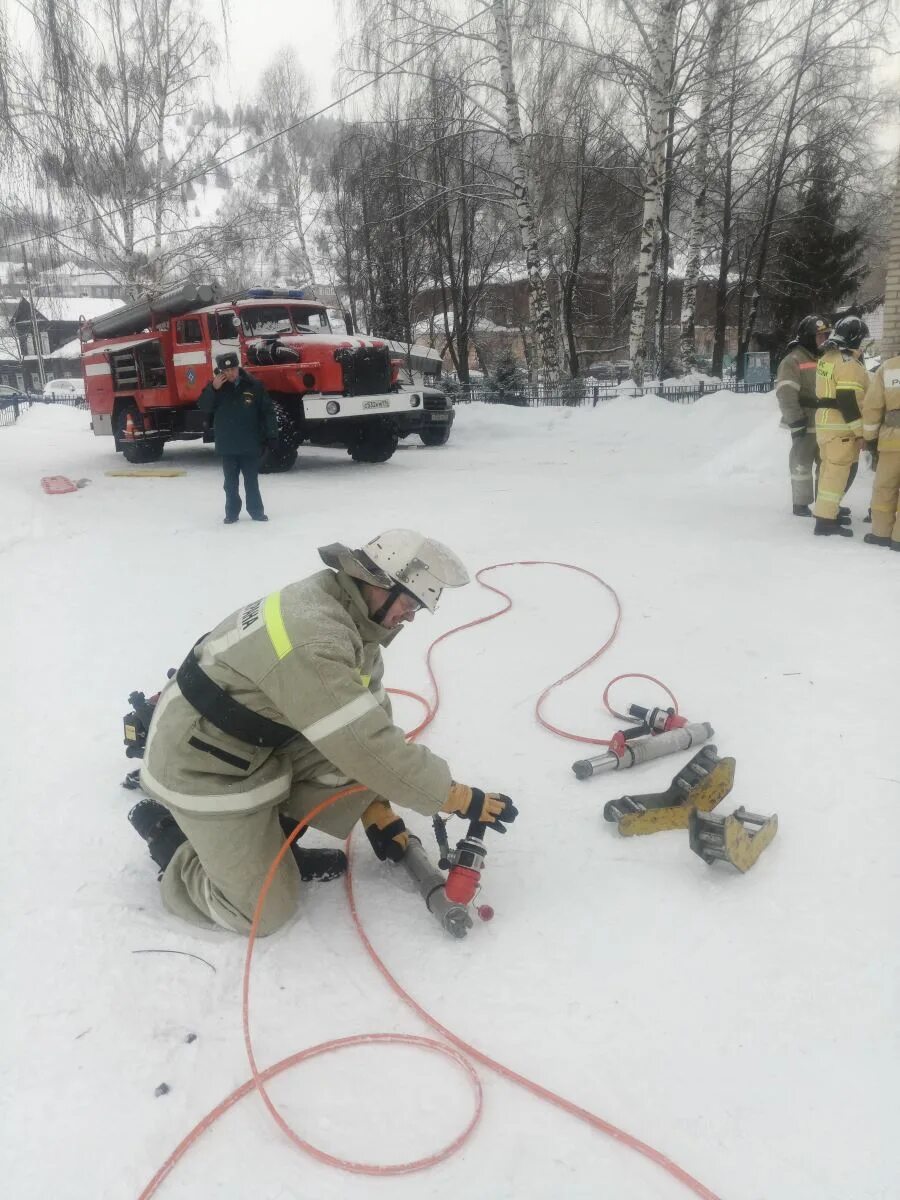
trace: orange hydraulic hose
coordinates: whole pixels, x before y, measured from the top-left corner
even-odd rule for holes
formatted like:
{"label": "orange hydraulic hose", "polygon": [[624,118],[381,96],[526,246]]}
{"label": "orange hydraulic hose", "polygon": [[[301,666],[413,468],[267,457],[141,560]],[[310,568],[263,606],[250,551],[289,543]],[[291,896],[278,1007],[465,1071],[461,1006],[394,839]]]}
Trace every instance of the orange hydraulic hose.
{"label": "orange hydraulic hose", "polygon": [[[260,890],[248,940],[242,987],[242,1020],[244,1040],[252,1077],[205,1116],[184,1138],[140,1194],[139,1200],[148,1200],[195,1141],[226,1111],[252,1090],[257,1090],[274,1121],[294,1144],[322,1162],[350,1172],[373,1175],[389,1175],[413,1172],[438,1164],[459,1149],[475,1129],[482,1112],[481,1083],[466,1056],[476,1060],[540,1098],[583,1121],[654,1162],[702,1200],[719,1200],[716,1194],[658,1150],[593,1113],[504,1066],[456,1036],[428,1014],[396,980],[376,952],[363,927],[356,906],[349,865],[346,878],[348,900],[355,926],[368,954],[391,988],[418,1016],[439,1033],[451,1046],[426,1038],[394,1034],[366,1034],[325,1042],[293,1055],[260,1072],[253,1051],[249,1013],[250,975],[253,951],[267,894],[277,871],[293,842],[318,814],[340,799],[367,790],[359,784],[337,792],[318,805],[291,833],[272,862]],[[475,1094],[475,1108],[466,1128],[441,1150],[407,1163],[384,1165],[366,1164],[329,1155],[302,1139],[283,1118],[266,1091],[265,1082],[295,1064],[347,1046],[388,1042],[412,1044],[446,1055],[468,1072]],[[397,689],[388,690],[420,701],[426,709],[426,717],[407,737],[412,741],[432,722],[440,706],[440,692],[431,663],[434,647],[454,634],[487,622],[509,611],[513,603],[508,594],[482,581],[485,572],[511,566],[549,565],[575,570],[596,580],[614,597],[617,616],[612,634],[594,655],[542,691],[534,710],[539,722],[554,733],[573,740],[608,745],[608,741],[581,736],[557,728],[545,721],[539,709],[550,692],[594,663],[616,639],[622,616],[621,603],[613,588],[592,572],[569,563],[532,561],[492,564],[475,574],[480,584],[504,598],[507,603],[497,611],[454,628],[434,640],[427,650],[426,665],[435,699],[431,702],[414,692]],[[652,675],[624,674],[612,679],[603,693],[604,704],[612,715],[619,716],[607,703],[611,684],[626,678],[643,678],[659,684],[677,706],[673,693]]]}

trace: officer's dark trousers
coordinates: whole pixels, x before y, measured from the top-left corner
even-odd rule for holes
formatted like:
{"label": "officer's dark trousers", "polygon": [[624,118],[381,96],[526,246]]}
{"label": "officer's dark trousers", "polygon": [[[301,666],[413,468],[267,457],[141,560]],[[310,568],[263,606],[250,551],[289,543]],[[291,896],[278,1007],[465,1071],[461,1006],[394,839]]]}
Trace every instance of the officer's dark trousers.
{"label": "officer's dark trousers", "polygon": [[264,515],[264,508],[258,484],[259,453],[252,454],[230,455],[221,455],[224,476],[225,506],[225,518],[236,518],[241,511],[242,503],[239,491],[239,476],[243,474],[247,510],[251,517],[257,518]]}

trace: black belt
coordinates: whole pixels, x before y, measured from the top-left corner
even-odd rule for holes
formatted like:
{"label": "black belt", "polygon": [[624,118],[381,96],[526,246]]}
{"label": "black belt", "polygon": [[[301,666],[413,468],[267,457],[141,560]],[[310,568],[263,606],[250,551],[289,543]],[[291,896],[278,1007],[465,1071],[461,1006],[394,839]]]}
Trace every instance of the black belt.
{"label": "black belt", "polygon": [[178,669],[175,680],[186,700],[208,721],[226,734],[254,746],[279,749],[297,735],[297,730],[264,717],[234,699],[202,670],[195,656],[195,646]]}

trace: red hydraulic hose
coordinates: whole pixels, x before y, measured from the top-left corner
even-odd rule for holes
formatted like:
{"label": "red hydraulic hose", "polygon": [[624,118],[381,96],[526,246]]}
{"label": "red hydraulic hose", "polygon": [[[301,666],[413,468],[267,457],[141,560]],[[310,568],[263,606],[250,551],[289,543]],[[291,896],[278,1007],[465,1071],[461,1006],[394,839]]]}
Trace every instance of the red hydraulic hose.
{"label": "red hydraulic hose", "polygon": [[[242,986],[242,1025],[251,1078],[207,1114],[183,1139],[139,1195],[139,1200],[148,1200],[195,1141],[226,1111],[251,1091],[257,1091],[277,1126],[301,1149],[322,1162],[350,1172],[371,1175],[405,1174],[436,1165],[457,1151],[471,1135],[482,1114],[482,1088],[469,1059],[475,1059],[513,1083],[611,1137],[655,1163],[702,1200],[719,1200],[716,1194],[658,1150],[593,1113],[508,1068],[461,1039],[433,1018],[398,982],[376,952],[363,927],[356,904],[349,865],[346,878],[348,900],[355,926],[371,959],[394,992],[451,1046],[431,1039],[397,1034],[365,1034],[325,1042],[294,1054],[260,1071],[253,1050],[249,1013],[251,962],[263,908],[274,876],[293,842],[318,814],[338,800],[365,790],[358,784],[335,793],[317,806],[291,833],[272,862],[259,893],[247,945]],[[382,1165],[367,1164],[330,1155],[300,1137],[285,1120],[269,1096],[265,1084],[271,1078],[298,1063],[351,1045],[397,1043],[414,1045],[446,1055],[468,1073],[475,1096],[474,1111],[467,1126],[441,1150],[406,1163]],[[449,637],[507,613],[514,603],[507,593],[482,581],[485,572],[511,566],[555,566],[576,571],[598,581],[612,596],[617,607],[613,632],[595,654],[542,691],[534,708],[538,721],[549,730],[568,739],[605,745],[608,741],[578,735],[553,726],[542,717],[541,708],[550,692],[594,663],[614,641],[621,623],[622,606],[614,589],[594,573],[569,563],[534,561],[495,564],[481,569],[475,576],[481,585],[503,597],[507,603],[497,611],[449,630],[431,643],[425,659],[434,698],[431,702],[416,693],[399,689],[387,689],[393,694],[405,695],[422,703],[427,713],[422,722],[406,736],[413,741],[434,719],[440,706],[440,692],[431,663],[434,648]],[[655,677],[642,674],[623,674],[609,682],[602,698],[610,714],[620,716],[609,706],[608,695],[611,684],[626,678],[644,678],[660,685],[678,708],[674,695]]]}

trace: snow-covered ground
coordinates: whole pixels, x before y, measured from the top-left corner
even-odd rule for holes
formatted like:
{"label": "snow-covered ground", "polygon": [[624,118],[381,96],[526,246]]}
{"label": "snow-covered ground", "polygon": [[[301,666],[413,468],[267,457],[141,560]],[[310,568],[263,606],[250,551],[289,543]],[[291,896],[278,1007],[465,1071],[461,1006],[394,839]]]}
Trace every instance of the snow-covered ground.
{"label": "snow-covered ground", "polygon": [[[152,862],[128,823],[120,722],[131,689],[155,690],[197,636],[237,606],[318,568],[315,546],[340,539],[355,545],[386,526],[418,526],[454,547],[471,567],[524,558],[573,562],[601,574],[622,597],[621,637],[595,667],[552,695],[549,719],[589,735],[608,736],[618,725],[600,707],[605,681],[623,671],[651,672],[671,685],[685,714],[714,724],[719,752],[737,757],[736,787],[720,808],[779,813],[779,835],[748,875],[703,864],[680,832],[624,840],[601,816],[606,799],[664,787],[687,753],[622,776],[576,782],[569,765],[583,750],[540,729],[532,713],[538,693],[608,638],[614,613],[610,597],[587,577],[552,567],[516,567],[494,577],[516,601],[509,616],[444,643],[435,653],[443,705],[426,741],[449,759],[456,778],[513,794],[523,815],[505,837],[491,839],[483,895],[498,915],[459,944],[446,937],[403,881],[356,838],[353,861],[359,907],[373,942],[399,980],[439,1021],[509,1066],[653,1144],[725,1200],[887,1200],[898,1196],[898,858],[897,615],[900,610],[900,556],[861,544],[871,475],[864,467],[851,493],[856,539],[814,539],[810,523],[790,516],[786,437],[772,396],[715,394],[691,406],[622,398],[587,410],[462,406],[447,448],[406,444],[386,466],[357,466],[343,452],[303,451],[294,472],[261,481],[271,523],[221,526],[221,469],[208,447],[174,446],[163,460],[188,474],[168,479],[111,478],[112,443],[92,437],[85,412],[37,407],[0,434],[0,561],[3,773],[0,1178],[9,1200],[133,1198],[189,1128],[248,1075],[240,1027],[241,938],[184,927],[161,908]],[[160,1189],[161,1197],[339,1200],[397,1198],[677,1200],[687,1188],[633,1152],[483,1070],[485,1118],[461,1154],[429,1173],[383,1180],[337,1173],[295,1150],[251,1094],[205,1135]],[[259,1063],[267,1064],[323,1039],[370,1031],[429,1032],[384,984],[358,944],[339,883],[309,888],[295,922],[257,947],[251,1009]],[[425,1156],[454,1135],[470,1112],[467,1083],[450,1064],[414,1051],[366,1047],[295,1069],[271,1088],[298,1133],[342,1157],[395,1161]],[[496,607],[496,598],[476,585],[446,596],[435,618],[423,614],[387,653],[388,684],[424,690],[423,650],[437,633]],[[92,481],[76,494],[45,496],[39,478],[59,473]],[[615,693],[620,704],[663,700],[640,681]],[[397,714],[409,726],[420,714],[404,700]],[[409,819],[429,845],[428,822]]]}

